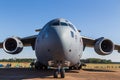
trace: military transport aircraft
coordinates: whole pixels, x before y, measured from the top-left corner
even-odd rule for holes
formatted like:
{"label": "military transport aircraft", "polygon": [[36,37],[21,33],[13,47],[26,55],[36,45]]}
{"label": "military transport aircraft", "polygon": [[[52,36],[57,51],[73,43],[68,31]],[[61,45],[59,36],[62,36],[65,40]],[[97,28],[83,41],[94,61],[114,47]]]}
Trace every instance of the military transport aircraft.
{"label": "military transport aircraft", "polygon": [[0,48],[3,48],[6,53],[12,54],[16,54],[20,53],[23,49],[24,46],[31,46],[33,50],[35,50],[36,55],[37,59],[35,63],[35,68],[38,69],[48,69],[48,67],[53,67],[51,68],[55,70],[54,73],[54,78],[58,78],[58,74],[60,74],[61,78],[64,78],[65,76],[65,67],[67,67],[70,69],[78,69],[78,71],[81,67],[81,63],[80,60],[85,47],[93,47],[96,53],[100,55],[108,55],[112,53],[114,49],[115,50],[119,50],[117,51],[120,52],[120,45],[118,45],[114,44],[111,40],[107,39],[108,38],[101,37],[97,39],[93,39],[81,36],[80,34],[80,30],[77,30],[75,26],[69,21],[65,19],[61,18],[57,18],[57,19],[52,20],[45,25],[42,29],[38,29],[35,31],[39,31],[39,33],[38,35],[34,35],[22,38],[13,36],[6,39],[2,42],[0,44]]}

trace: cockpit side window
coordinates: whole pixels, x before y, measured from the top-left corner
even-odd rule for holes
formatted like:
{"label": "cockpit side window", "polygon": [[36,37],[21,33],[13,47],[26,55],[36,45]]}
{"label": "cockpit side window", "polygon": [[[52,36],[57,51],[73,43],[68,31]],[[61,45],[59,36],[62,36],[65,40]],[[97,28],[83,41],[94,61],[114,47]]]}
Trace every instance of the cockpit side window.
{"label": "cockpit side window", "polygon": [[64,22],[60,22],[61,25],[64,26],[68,26],[68,24]]}
{"label": "cockpit side window", "polygon": [[75,31],[76,31],[73,25],[71,24],[69,24],[70,27]]}
{"label": "cockpit side window", "polygon": [[74,39],[74,33],[71,31],[70,31],[72,39],[73,37]]}

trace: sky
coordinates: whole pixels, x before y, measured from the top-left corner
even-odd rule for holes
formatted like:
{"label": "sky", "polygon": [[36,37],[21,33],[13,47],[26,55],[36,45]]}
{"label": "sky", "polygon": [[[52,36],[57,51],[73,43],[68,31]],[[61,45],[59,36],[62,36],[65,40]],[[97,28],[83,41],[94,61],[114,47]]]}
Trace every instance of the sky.
{"label": "sky", "polygon": [[[76,27],[76,28],[81,30],[83,32],[79,33],[83,36],[89,37],[95,39],[99,38],[100,37],[104,37],[109,39],[113,41],[113,43],[118,44],[120,44],[120,0],[0,0],[0,40],[1,42],[5,40],[5,39],[9,37],[14,36],[24,37],[36,34],[39,34],[34,30],[37,29],[42,28],[47,22],[55,18],[64,18],[72,22]],[[106,56],[101,56],[96,53],[95,54],[94,48],[86,48],[83,54],[82,59],[91,58],[95,58],[110,59],[113,61],[120,62],[120,53],[117,53],[117,51],[115,51],[111,54]],[[33,52],[31,47],[24,47],[24,50],[20,53],[17,55],[12,55],[5,53],[3,49],[0,50],[0,59],[17,58],[35,58],[35,52],[34,50]]]}

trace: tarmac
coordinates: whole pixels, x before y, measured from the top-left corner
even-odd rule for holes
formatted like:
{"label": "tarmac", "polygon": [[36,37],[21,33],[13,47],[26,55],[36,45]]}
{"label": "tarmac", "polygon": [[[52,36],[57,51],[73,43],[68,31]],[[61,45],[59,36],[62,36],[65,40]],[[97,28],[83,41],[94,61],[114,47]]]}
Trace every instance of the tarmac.
{"label": "tarmac", "polygon": [[120,73],[119,69],[118,71],[98,70],[87,69],[83,70],[78,70],[66,71],[65,75],[67,76],[64,78],[65,79],[58,77],[60,78],[53,78],[53,70],[38,70],[31,68],[0,68],[0,80],[44,80],[42,79],[47,80],[120,80]]}

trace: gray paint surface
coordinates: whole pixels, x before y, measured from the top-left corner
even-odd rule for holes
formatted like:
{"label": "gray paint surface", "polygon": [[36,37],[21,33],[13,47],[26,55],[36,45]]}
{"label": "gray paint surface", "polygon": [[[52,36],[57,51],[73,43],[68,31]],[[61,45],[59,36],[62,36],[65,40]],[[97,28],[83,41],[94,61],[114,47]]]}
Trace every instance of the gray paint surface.
{"label": "gray paint surface", "polygon": [[[37,59],[39,62],[45,65],[48,65],[48,61],[62,61],[64,63],[65,61],[69,61],[70,62],[70,66],[72,66],[78,63],[80,63],[80,59],[82,55],[83,50],[82,37],[81,38],[80,34],[74,26],[73,27],[72,29],[69,25],[66,26],[62,25],[53,26],[52,24],[54,24],[57,20],[60,24],[60,22],[63,22],[67,24],[70,24],[73,25],[68,21],[64,19],[60,18],[59,19],[55,19],[47,23],[40,32],[36,40],[36,44],[35,48]],[[63,66],[65,67],[64,64]]]}

